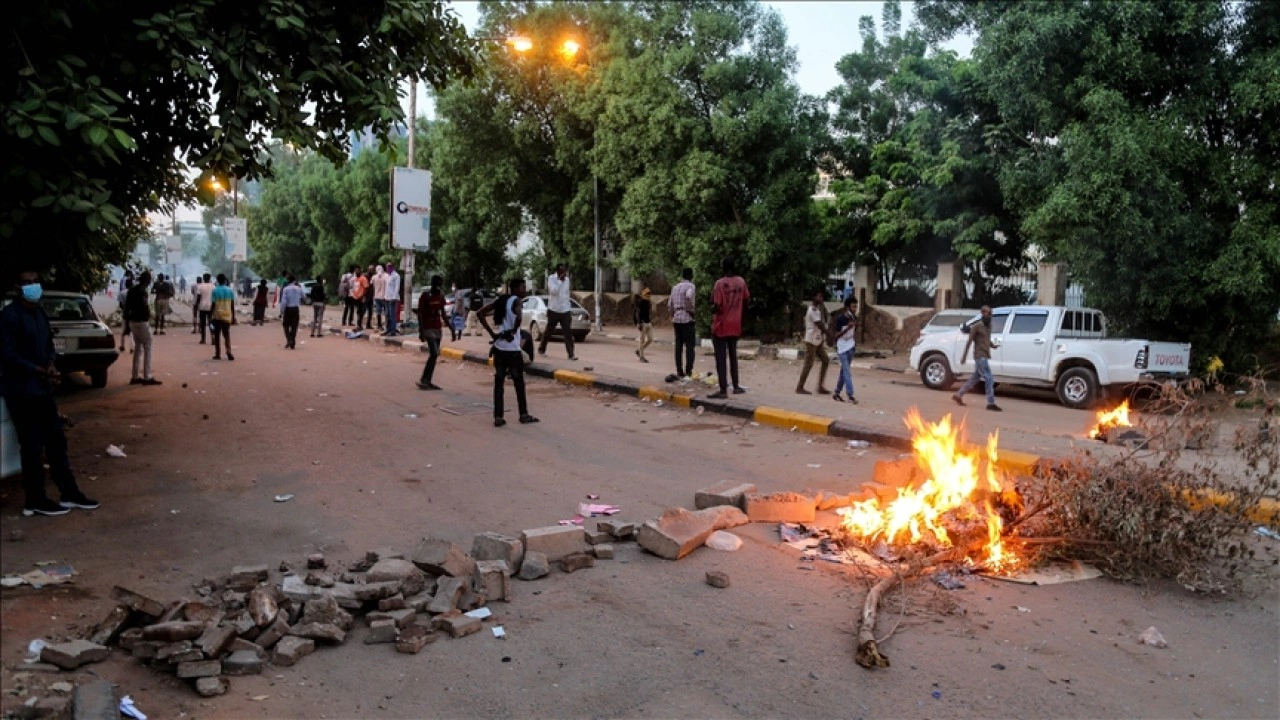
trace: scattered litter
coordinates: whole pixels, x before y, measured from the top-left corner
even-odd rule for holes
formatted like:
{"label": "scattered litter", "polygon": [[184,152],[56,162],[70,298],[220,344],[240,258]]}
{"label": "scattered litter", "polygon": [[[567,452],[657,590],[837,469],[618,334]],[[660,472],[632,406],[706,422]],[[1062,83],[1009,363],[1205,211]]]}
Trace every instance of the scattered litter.
{"label": "scattered litter", "polygon": [[931,578],[934,583],[945,589],[950,590],[962,589],[966,587],[965,583],[950,572],[945,570],[940,570],[933,573]]}
{"label": "scattered litter", "polygon": [[753,427],[758,427],[759,425],[759,423],[755,421],[751,421],[749,424]]}
{"label": "scattered litter", "polygon": [[180,513],[180,510],[176,509],[171,509],[170,512],[171,514],[176,515]]}
{"label": "scattered litter", "polygon": [[484,619],[492,616],[492,613],[488,607],[482,607],[477,609],[464,613],[467,617],[478,619]]}
{"label": "scattered litter", "polygon": [[704,544],[708,547],[712,549],[724,551],[735,551],[739,549],[743,542],[741,538],[734,534],[723,531],[714,531],[707,539]]}
{"label": "scattered litter", "polygon": [[29,644],[27,648],[29,655],[26,659],[27,662],[39,662],[42,651],[46,646],[44,639],[34,639]]}
{"label": "scattered litter", "polygon": [[328,397],[328,393],[324,392],[320,392],[322,393],[318,393],[318,397]]}
{"label": "scattered litter", "polygon": [[357,339],[363,337],[364,333],[361,331],[348,331],[344,334],[346,339]]}
{"label": "scattered litter", "polygon": [[274,496],[274,502],[281,503],[287,502],[295,498],[295,494],[281,494]]}
{"label": "scattered litter", "polygon": [[662,407],[664,403],[664,401],[660,399],[655,402],[655,406],[658,407]]}
{"label": "scattered litter", "polygon": [[615,505],[583,503],[579,503],[577,510],[579,515],[583,517],[593,517],[599,515],[610,516],[620,513],[620,508]]}
{"label": "scattered litter", "polygon": [[821,468],[821,464],[813,463],[809,463],[807,466],[810,468],[814,469]]}
{"label": "scattered litter", "polygon": [[56,682],[49,686],[49,689],[60,694],[67,694],[74,691],[74,685],[67,682]]}
{"label": "scattered litter", "polygon": [[935,690],[931,692],[931,696],[935,699],[936,699],[940,700],[942,696],[941,692],[937,690]]}
{"label": "scattered litter", "polygon": [[1037,568],[1033,568],[1019,571],[1011,575],[985,575],[992,579],[1027,585],[1052,585],[1098,578],[1102,576],[1102,572],[1096,568],[1078,561],[1056,562]]}
{"label": "scattered litter", "polygon": [[1280,540],[1280,534],[1270,528],[1263,526],[1256,527],[1255,533],[1262,536],[1275,540]]}
{"label": "scattered litter", "polygon": [[571,519],[563,520],[558,521],[558,525],[566,526],[575,525],[583,525],[584,519],[581,515],[577,515]]}
{"label": "scattered litter", "polygon": [[1025,613],[1030,613],[1032,609],[1022,606],[1013,606],[1018,612]]}
{"label": "scattered litter", "polygon": [[115,445],[108,445],[106,452],[110,457],[123,458],[127,457],[122,448]]}
{"label": "scattered litter", "polygon": [[994,669],[1001,671],[1006,670],[1006,666],[1000,663],[997,663],[990,666]]}
{"label": "scattered litter", "polygon": [[73,567],[69,565],[60,565],[40,568],[21,575],[6,576],[0,579],[0,586],[7,587],[16,587],[26,584],[38,589],[48,585],[55,585],[73,582],[72,577],[77,574]]}
{"label": "scattered litter", "polygon": [[416,419],[419,417],[418,414],[414,413],[407,413],[402,416],[407,419]]}
{"label": "scattered litter", "polygon": [[271,695],[257,695],[249,697],[253,701],[263,701],[269,698]]}
{"label": "scattered litter", "polygon": [[122,715],[139,720],[147,720],[147,716],[143,713],[135,706],[133,701],[130,696],[124,696],[120,701],[119,710]]}
{"label": "scattered litter", "polygon": [[594,366],[584,366],[583,370],[587,372],[590,372],[594,370]]}
{"label": "scattered litter", "polygon": [[696,656],[700,656],[704,654],[706,650],[700,649],[695,649],[693,653]]}
{"label": "scattered litter", "polygon": [[1152,626],[1144,631],[1139,637],[1139,643],[1158,648],[1167,648],[1168,644],[1162,634],[1158,631],[1156,627]]}
{"label": "scattered litter", "polygon": [[312,408],[305,408],[306,412],[312,412],[315,410]]}
{"label": "scattered litter", "polygon": [[1242,390],[1236,390],[1233,394],[1238,396],[1247,394],[1246,393],[1246,391]]}
{"label": "scattered litter", "polygon": [[590,500],[597,500],[601,497],[597,494],[589,494],[585,497]]}
{"label": "scattered litter", "polygon": [[790,428],[790,432],[796,432],[798,428],[798,426],[793,426]]}
{"label": "scattered litter", "polygon": [[870,442],[862,440],[849,440],[847,444],[847,448],[854,449],[867,448],[871,446]]}
{"label": "scattered litter", "polygon": [[704,414],[705,410],[705,406],[700,406],[695,410],[696,414],[700,416]]}
{"label": "scattered litter", "polygon": [[494,626],[492,630],[494,637],[500,639],[505,639],[506,635],[504,627],[500,626]]}

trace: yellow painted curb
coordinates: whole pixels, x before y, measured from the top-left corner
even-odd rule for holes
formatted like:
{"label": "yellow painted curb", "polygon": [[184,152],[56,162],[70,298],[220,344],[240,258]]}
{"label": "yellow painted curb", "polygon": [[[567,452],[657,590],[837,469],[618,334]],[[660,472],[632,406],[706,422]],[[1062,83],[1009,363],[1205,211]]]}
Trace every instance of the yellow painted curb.
{"label": "yellow painted curb", "polygon": [[997,467],[1007,472],[1024,475],[1033,475],[1041,461],[1041,457],[1037,455],[1000,448],[998,452]]}
{"label": "yellow painted curb", "polygon": [[[1236,497],[1228,493],[1222,493],[1205,490],[1200,492],[1184,491],[1183,497],[1189,508],[1193,510],[1200,510],[1212,505],[1225,508],[1237,502]],[[1270,498],[1261,498],[1258,504],[1244,509],[1244,517],[1250,521],[1275,527],[1280,527],[1280,503]]]}
{"label": "yellow painted curb", "polygon": [[647,398],[653,400],[659,400],[668,401],[671,397],[670,393],[654,386],[643,386],[638,389],[638,397],[642,399]]}
{"label": "yellow painted curb", "polygon": [[555,370],[554,377],[557,381],[568,384],[584,386],[592,386],[595,381],[594,375],[570,370]]}
{"label": "yellow painted curb", "polygon": [[828,428],[832,423],[833,419],[770,407],[761,406],[754,411],[754,418],[756,422],[766,425],[770,425],[787,429],[795,428],[800,431],[816,434],[826,435]]}
{"label": "yellow painted curb", "polygon": [[444,357],[456,360],[463,360],[465,357],[465,351],[459,348],[447,347],[440,348],[440,354]]}
{"label": "yellow painted curb", "polygon": [[687,408],[691,407],[694,396],[690,395],[681,395],[671,394],[671,402],[677,406]]}

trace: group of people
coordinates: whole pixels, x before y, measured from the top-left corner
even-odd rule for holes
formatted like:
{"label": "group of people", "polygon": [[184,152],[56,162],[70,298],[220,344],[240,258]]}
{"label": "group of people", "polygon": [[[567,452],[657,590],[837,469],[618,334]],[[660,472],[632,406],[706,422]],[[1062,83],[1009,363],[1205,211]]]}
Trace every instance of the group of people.
{"label": "group of people", "polygon": [[842,392],[847,392],[847,402],[858,404],[852,377],[851,363],[856,347],[857,301],[851,294],[845,297],[841,310],[832,319],[826,307],[824,291],[819,291],[812,297],[810,306],[806,309],[804,338],[805,356],[799,380],[795,392],[804,395],[812,394],[805,387],[810,373],[816,360],[820,365],[817,392],[826,395],[825,380],[830,362],[826,347],[834,347],[840,367],[838,380],[832,398],[838,402],[846,402]]}
{"label": "group of people", "polygon": [[398,337],[402,281],[393,262],[385,265],[370,265],[364,270],[354,264],[348,272],[342,275],[338,285],[338,299],[343,308],[342,326],[354,326],[356,332],[376,329],[387,337]]}

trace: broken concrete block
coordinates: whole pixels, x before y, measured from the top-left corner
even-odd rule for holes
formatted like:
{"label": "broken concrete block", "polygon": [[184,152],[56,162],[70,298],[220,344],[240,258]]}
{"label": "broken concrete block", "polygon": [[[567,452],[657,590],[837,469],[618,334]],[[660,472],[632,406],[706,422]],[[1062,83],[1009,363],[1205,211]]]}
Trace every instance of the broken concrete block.
{"label": "broken concrete block", "polygon": [[638,537],[639,544],[650,552],[666,559],[674,560],[682,558],[704,543],[713,531],[747,523],[747,516],[733,506],[715,506],[702,510],[691,512],[683,508],[670,508],[655,519],[641,525]]}
{"label": "broken concrete block", "polygon": [[488,598],[482,593],[477,592],[469,583],[464,587],[464,591],[458,603],[457,608],[464,612],[470,611],[482,607],[487,604]]}
{"label": "broken concrete block", "polygon": [[264,661],[254,652],[247,650],[241,650],[232,653],[222,660],[223,675],[238,676],[260,674],[263,668]]}
{"label": "broken concrete block", "polygon": [[178,665],[176,670],[178,678],[187,679],[192,679],[204,677],[212,677],[217,676],[221,673],[222,665],[221,661],[215,659],[190,662],[185,662]]}
{"label": "broken concrete block", "polygon": [[197,661],[206,659],[206,655],[200,650],[194,647],[185,651],[173,655],[168,658],[168,662],[173,665],[185,662]]}
{"label": "broken concrete block", "polygon": [[116,642],[120,635],[126,628],[130,622],[131,610],[123,606],[116,606],[98,623],[87,631],[84,637],[88,641],[102,645],[110,645]]}
{"label": "broken concrete block", "polygon": [[233,567],[229,578],[229,582],[238,579],[251,580],[255,583],[266,581],[269,577],[269,570],[267,565],[255,565],[251,566],[239,566]]}
{"label": "broken concrete block", "polygon": [[247,611],[257,627],[265,627],[273,622],[279,612],[279,608],[270,590],[266,588],[257,588],[250,592],[246,601]]}
{"label": "broken concrete block", "polygon": [[526,554],[530,552],[540,552],[547,558],[548,562],[556,562],[567,555],[577,552],[583,552],[586,548],[586,542],[583,529],[576,526],[557,526],[546,527],[527,530],[522,533],[522,540]]}
{"label": "broken concrete block", "polygon": [[[341,608],[348,610],[360,611],[363,607],[363,602],[356,594],[357,585],[344,582],[338,582],[326,592],[320,594],[325,596],[332,597]],[[388,597],[396,593],[390,593]]]}
{"label": "broken concrete block", "polygon": [[219,615],[221,610],[209,604],[201,602],[187,602],[183,609],[182,619],[189,621],[209,623],[215,620]]}
{"label": "broken concrete block", "polygon": [[383,599],[378,602],[378,610],[383,611],[399,610],[407,607],[406,601],[403,595],[397,595],[392,597]]}
{"label": "broken concrete block", "polygon": [[398,628],[402,628],[412,623],[416,615],[416,611],[409,609],[399,609],[401,610],[383,611],[376,611],[369,613],[366,617],[371,622],[378,620],[392,620]]}
{"label": "broken concrete block", "polygon": [[30,704],[33,698],[28,698],[26,704],[14,710],[13,717],[18,718],[48,718],[54,720],[65,720],[73,717],[72,698],[59,695],[53,695],[35,700],[34,705]]}
{"label": "broken concrete block", "polygon": [[266,628],[255,638],[253,643],[264,649],[269,649],[285,636],[287,635],[290,627],[285,617],[279,615],[274,622]]}
{"label": "broken concrete block", "polygon": [[41,650],[40,659],[44,662],[50,663],[66,670],[71,670],[88,663],[99,662],[106,659],[110,652],[107,647],[81,639],[77,639],[62,643],[47,645]]}
{"label": "broken concrete block", "polygon": [[758,491],[754,484],[742,483],[732,480],[726,480],[710,487],[695,492],[695,507],[699,510],[717,506],[734,506],[745,511],[745,495],[754,494]]}
{"label": "broken concrete block", "polygon": [[614,546],[611,544],[606,543],[593,546],[593,553],[597,559],[612,559],[614,556]]}
{"label": "broken concrete block", "polygon": [[816,505],[812,497],[797,493],[781,492],[766,495],[756,494],[747,495],[747,515],[751,522],[788,523],[812,523],[816,515]]}
{"label": "broken concrete block", "polygon": [[155,641],[151,641],[137,640],[131,645],[130,652],[133,657],[142,660],[148,660],[154,658],[159,648],[166,643]]}
{"label": "broken concrete block", "polygon": [[396,642],[399,634],[400,628],[393,619],[379,619],[370,621],[370,628],[369,632],[364,639],[364,644],[384,644]]}
{"label": "broken concrete block", "polygon": [[581,569],[593,567],[595,563],[595,559],[593,555],[585,552],[578,552],[566,556],[559,561],[559,565],[562,571],[566,573],[571,573]]}
{"label": "broken concrete block", "polygon": [[122,649],[131,652],[134,644],[142,639],[142,628],[131,628],[121,633],[117,640],[117,645]]}
{"label": "broken concrete block", "polygon": [[165,623],[159,623],[143,627],[143,639],[167,642],[175,642],[183,640],[193,640],[201,636],[205,629],[205,624],[191,621],[173,621]]}
{"label": "broken concrete block", "polygon": [[257,628],[252,619],[246,612],[241,611],[226,619],[226,623],[235,629],[237,635],[243,637],[247,635],[257,633]]}
{"label": "broken concrete block", "polygon": [[309,572],[304,579],[304,583],[309,586],[315,586],[323,588],[329,588],[333,587],[336,581],[332,575],[326,572]]}
{"label": "broken concrete block", "polygon": [[211,658],[220,656],[237,636],[237,629],[231,625],[214,626],[209,625],[193,644],[197,648],[207,657]]}
{"label": "broken concrete block", "polygon": [[354,621],[352,615],[341,608],[333,596],[324,595],[307,603],[301,617],[301,624],[332,624],[344,630],[350,630]]}
{"label": "broken concrete block", "polygon": [[596,526],[597,530],[608,533],[616,540],[628,540],[633,538],[637,531],[635,523],[620,520],[615,518],[597,520]]}
{"label": "broken concrete block", "polygon": [[413,595],[423,591],[427,583],[426,575],[412,563],[404,559],[392,558],[381,559],[366,573],[366,582],[371,584],[394,581],[400,583],[400,593],[407,595]]}
{"label": "broken concrete block", "polygon": [[154,658],[157,660],[167,660],[173,656],[191,650],[193,646],[190,640],[186,640],[178,642],[166,644],[157,649]]}
{"label": "broken concrete block", "polygon": [[267,649],[255,643],[240,638],[235,638],[225,649],[226,652],[249,651],[257,655],[263,660],[267,659],[268,655]]}
{"label": "broken concrete block", "polygon": [[308,554],[306,558],[306,566],[308,570],[325,569],[326,567],[326,561],[325,556],[321,553]]}
{"label": "broken concrete block", "polygon": [[396,643],[397,652],[408,654],[416,654],[424,647],[437,639],[437,634],[420,625],[414,625],[402,631]]}
{"label": "broken concrete block", "polygon": [[312,653],[315,648],[315,640],[297,637],[284,637],[276,646],[272,656],[272,663],[279,666],[292,666],[304,657]]}
{"label": "broken concrete block", "polygon": [[719,571],[707,571],[705,577],[707,584],[720,589],[729,587],[730,583],[730,578],[726,573]]}
{"label": "broken concrete block", "polygon": [[120,716],[119,703],[113,686],[105,680],[95,680],[78,686],[73,690],[72,701],[72,717],[76,720],[118,720]]}
{"label": "broken concrete block", "polygon": [[873,471],[873,481],[889,487],[898,488],[911,487],[922,483],[927,477],[925,471],[921,469],[914,456],[910,456],[891,460],[876,460]]}
{"label": "broken concrete block", "polygon": [[598,530],[594,531],[584,531],[585,537],[588,544],[593,546],[599,544],[611,541],[613,537],[610,533],[603,531]]}
{"label": "broken concrete block", "polygon": [[412,555],[412,562],[421,569],[436,575],[444,575],[469,578],[474,572],[474,561],[460,548],[449,541],[423,537]]}
{"label": "broken concrete block", "polygon": [[458,603],[470,578],[465,579],[456,577],[443,577],[439,579],[436,594],[427,606],[427,610],[432,613],[441,613],[456,609]]}
{"label": "broken concrete block", "polygon": [[412,609],[419,613],[427,612],[427,607],[434,595],[426,593],[421,593],[404,599],[405,607]]}
{"label": "broken concrete block", "polygon": [[517,577],[522,580],[535,580],[546,576],[550,573],[549,561],[546,555],[538,551],[530,551],[526,550],[519,573]]}
{"label": "broken concrete block", "polygon": [[822,511],[833,510],[837,508],[848,507],[852,506],[857,501],[856,492],[844,495],[827,493],[816,503],[816,509]]}
{"label": "broken concrete block", "polygon": [[195,685],[195,689],[198,694],[203,697],[208,698],[219,696],[225,694],[229,688],[228,682],[224,678],[216,677],[201,677],[196,679]]}
{"label": "broken concrete block", "polygon": [[493,532],[483,532],[474,536],[471,554],[474,561],[485,561],[502,560],[506,562],[510,572],[516,572],[520,566],[525,550],[524,546],[521,540]]}
{"label": "broken concrete block", "polygon": [[375,582],[363,584],[357,584],[353,586],[354,597],[362,604],[366,602],[374,601],[400,594],[402,590],[402,582],[392,581]]}
{"label": "broken concrete block", "polygon": [[494,601],[509,602],[509,588],[510,568],[507,562],[501,559],[477,561],[473,584],[479,593]]}
{"label": "broken concrete block", "polygon": [[482,620],[463,614],[459,614],[444,618],[444,627],[453,638],[458,638],[478,632],[482,629]]}
{"label": "broken concrete block", "polygon": [[164,614],[165,606],[160,602],[119,586],[114,586],[110,594],[111,598],[131,609],[153,618],[158,618]]}
{"label": "broken concrete block", "polygon": [[185,606],[189,601],[182,599],[169,603],[166,607],[165,613],[158,619],[157,623],[167,623],[183,619]]}
{"label": "broken concrete block", "polygon": [[287,575],[282,580],[281,585],[281,589],[285,596],[296,602],[307,602],[322,594],[320,588],[314,585],[310,585],[302,578],[296,575]]}
{"label": "broken concrete block", "polygon": [[336,625],[325,623],[305,623],[291,628],[289,632],[290,636],[310,638],[319,642],[330,644],[341,644],[345,639],[345,631]]}

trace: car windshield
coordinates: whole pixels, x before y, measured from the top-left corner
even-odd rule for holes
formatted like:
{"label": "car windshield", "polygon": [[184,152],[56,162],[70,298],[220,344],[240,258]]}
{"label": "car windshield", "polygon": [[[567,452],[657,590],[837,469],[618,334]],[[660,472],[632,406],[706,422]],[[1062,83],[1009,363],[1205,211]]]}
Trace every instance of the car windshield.
{"label": "car windshield", "polygon": [[41,299],[40,304],[52,321],[93,321],[97,319],[96,315],[87,299],[82,297],[46,297]]}

